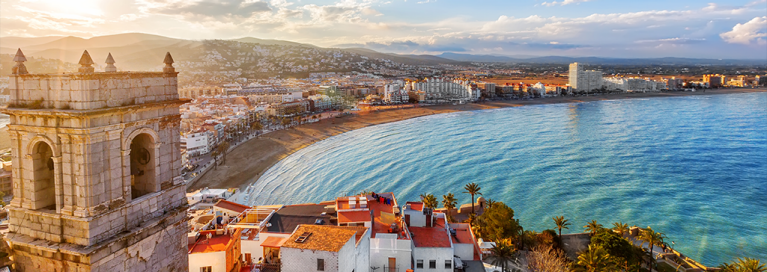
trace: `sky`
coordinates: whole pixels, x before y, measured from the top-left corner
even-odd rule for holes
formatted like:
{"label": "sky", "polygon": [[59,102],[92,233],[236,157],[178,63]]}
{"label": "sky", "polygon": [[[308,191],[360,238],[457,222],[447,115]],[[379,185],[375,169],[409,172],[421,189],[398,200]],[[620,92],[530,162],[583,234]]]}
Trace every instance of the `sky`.
{"label": "sky", "polygon": [[669,57],[763,59],[767,62],[767,0],[732,0],[713,2],[697,0],[547,0],[250,0],[0,0],[0,37],[13,36],[37,37],[54,35],[88,37],[131,32],[139,32],[186,39],[228,39],[244,37],[286,40],[328,47],[363,47],[384,52],[416,54],[437,54],[448,52],[467,54],[522,56],[586,56],[632,58]]}

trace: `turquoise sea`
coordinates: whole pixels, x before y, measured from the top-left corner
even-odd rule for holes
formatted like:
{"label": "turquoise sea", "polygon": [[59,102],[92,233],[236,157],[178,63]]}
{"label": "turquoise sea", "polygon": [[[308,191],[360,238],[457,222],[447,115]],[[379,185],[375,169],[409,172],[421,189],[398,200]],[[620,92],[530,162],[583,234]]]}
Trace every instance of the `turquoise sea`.
{"label": "turquoise sea", "polygon": [[678,250],[707,265],[716,265],[739,256],[767,260],[767,93],[737,94],[618,100],[582,103],[542,105],[435,115],[360,129],[329,138],[297,152],[270,168],[254,185],[249,204],[269,204],[317,202],[364,190],[395,192],[399,201],[417,200],[420,193],[433,193],[439,198],[449,192],[455,193],[461,203],[469,203],[470,196],[461,192],[465,183],[476,182],[481,186],[484,197],[507,203],[525,228],[539,231],[554,227],[551,217],[563,215],[574,224],[566,232],[582,232],[586,222],[595,219],[607,227],[618,221],[643,227],[649,226],[667,235],[669,244],[674,241]]}

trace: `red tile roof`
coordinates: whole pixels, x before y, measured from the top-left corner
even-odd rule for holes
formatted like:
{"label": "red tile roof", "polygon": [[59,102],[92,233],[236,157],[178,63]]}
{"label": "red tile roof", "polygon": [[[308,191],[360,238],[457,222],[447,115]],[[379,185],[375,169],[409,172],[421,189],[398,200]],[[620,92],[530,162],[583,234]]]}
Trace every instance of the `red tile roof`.
{"label": "red tile roof", "polygon": [[201,232],[200,235],[196,243],[189,245],[189,254],[200,253],[204,253],[226,251],[229,247],[232,240],[230,235],[215,235],[215,231],[211,231],[213,235],[211,239],[207,239],[206,235],[210,232]]}
{"label": "red tile roof", "polygon": [[220,200],[213,206],[220,208],[229,210],[234,211],[238,213],[241,213],[248,209],[252,208],[251,207],[228,201],[224,200]]}
{"label": "red tile roof", "polygon": [[406,202],[406,204],[409,204],[411,209],[419,211],[422,211],[424,206],[423,203],[424,202]]}
{"label": "red tile roof", "polygon": [[412,238],[415,247],[451,247],[451,237],[448,233],[445,227],[444,219],[435,218],[435,223],[433,227],[407,227],[413,235]]}
{"label": "red tile roof", "polygon": [[338,222],[341,223],[365,222],[370,222],[371,220],[371,214],[369,210],[365,211],[356,211],[342,212],[338,212]]}

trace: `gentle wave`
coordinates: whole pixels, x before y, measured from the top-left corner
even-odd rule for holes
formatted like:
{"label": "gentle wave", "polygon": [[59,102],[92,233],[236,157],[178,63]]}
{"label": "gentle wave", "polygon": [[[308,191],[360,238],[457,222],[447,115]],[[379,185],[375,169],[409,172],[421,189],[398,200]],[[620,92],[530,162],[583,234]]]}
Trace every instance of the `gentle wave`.
{"label": "gentle wave", "polygon": [[417,200],[420,193],[445,194],[452,191],[462,204],[470,201],[469,195],[461,193],[463,185],[472,181],[480,184],[485,197],[505,202],[514,209],[524,227],[539,231],[554,227],[550,217],[563,215],[574,223],[569,232],[579,232],[588,220],[596,219],[607,227],[617,220],[642,227],[649,226],[666,234],[682,252],[711,266],[739,256],[767,259],[767,114],[767,93],[620,100],[531,106],[434,115],[360,129],[326,139],[296,152],[269,169],[252,187],[249,205],[316,202],[366,190],[395,192],[399,200]]}

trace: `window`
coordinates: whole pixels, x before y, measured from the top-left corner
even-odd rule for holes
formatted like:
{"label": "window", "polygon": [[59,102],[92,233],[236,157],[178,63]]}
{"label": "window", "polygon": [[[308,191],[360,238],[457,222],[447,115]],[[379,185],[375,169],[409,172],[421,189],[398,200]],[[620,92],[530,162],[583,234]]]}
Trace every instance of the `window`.
{"label": "window", "polygon": [[323,268],[325,268],[324,259],[317,259],[317,271],[322,271],[326,270]]}
{"label": "window", "polygon": [[436,269],[436,260],[430,260],[429,263],[429,268],[432,269]]}
{"label": "window", "polygon": [[212,268],[211,266],[208,266],[204,267],[200,267],[200,272],[212,272]]}
{"label": "window", "polygon": [[423,267],[423,260],[417,260],[416,263],[416,268],[422,269]]}
{"label": "window", "polygon": [[450,260],[445,260],[445,269],[451,269],[452,267],[452,261]]}

